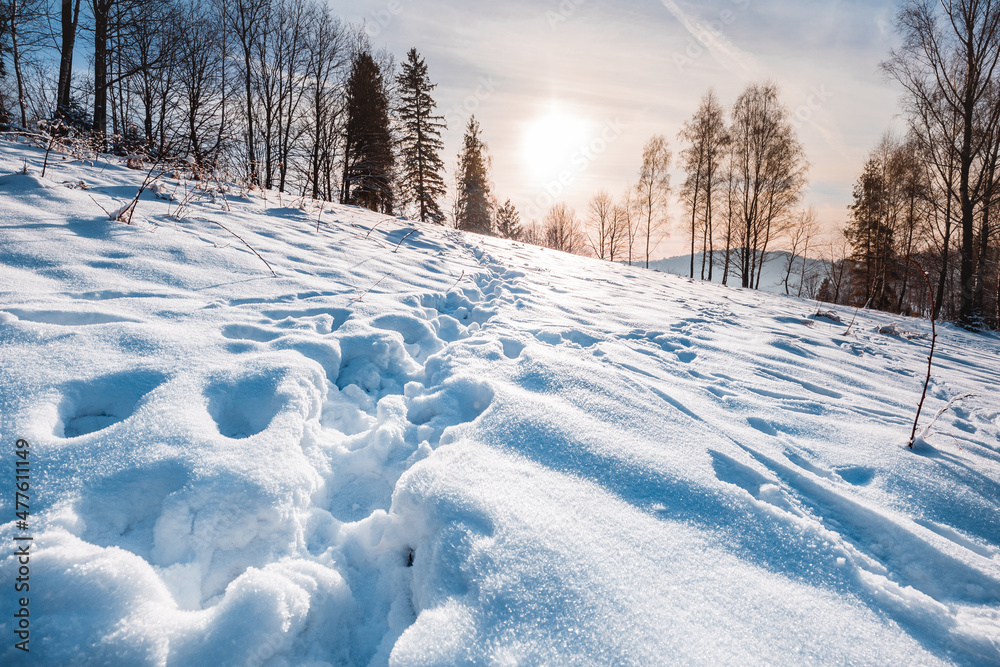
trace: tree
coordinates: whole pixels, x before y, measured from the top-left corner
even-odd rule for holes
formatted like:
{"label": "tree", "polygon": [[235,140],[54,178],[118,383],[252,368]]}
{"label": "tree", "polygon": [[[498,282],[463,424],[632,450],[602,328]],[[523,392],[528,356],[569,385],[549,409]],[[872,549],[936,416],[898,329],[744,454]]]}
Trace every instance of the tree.
{"label": "tree", "polygon": [[729,203],[733,208],[737,260],[744,288],[758,288],[769,246],[787,221],[787,216],[794,208],[805,185],[807,164],[786,110],[780,103],[777,87],[770,83],[749,85],[734,104],[730,132],[732,143],[732,162],[730,169]]}
{"label": "tree", "polygon": [[498,237],[514,240],[521,240],[524,233],[521,223],[519,214],[509,198],[504,205],[498,209],[496,217],[495,230]]}
{"label": "tree", "polygon": [[115,4],[115,0],[91,0],[91,9],[94,22],[94,98],[92,128],[95,133],[102,135],[106,132],[107,124],[108,79],[109,61],[109,31],[110,13]]}
{"label": "tree", "polygon": [[251,185],[260,185],[256,127],[256,112],[254,94],[257,74],[254,65],[254,51],[257,47],[264,21],[264,17],[269,8],[269,0],[232,0],[227,5],[224,17],[227,31],[236,37],[239,48],[240,77],[244,96],[244,107],[246,150],[245,159],[248,179]]}
{"label": "tree", "polygon": [[666,138],[662,135],[655,135],[646,143],[643,153],[643,160],[636,193],[643,237],[645,241],[645,268],[649,268],[651,256],[665,232],[668,199],[671,191],[669,170],[672,160],[672,155]]}
{"label": "tree", "polygon": [[621,231],[622,219],[622,211],[620,207],[616,206],[611,196],[605,191],[601,191],[590,202],[588,212],[587,244],[597,258],[603,260],[614,261],[615,254],[620,254],[624,241]]}
{"label": "tree", "polygon": [[17,102],[21,127],[28,128],[28,106],[25,69],[32,53],[40,48],[48,35],[43,31],[46,8],[39,0],[1,0],[0,5],[0,15],[4,28],[0,38],[0,63],[5,50],[10,53],[17,90]]}
{"label": "tree", "polygon": [[796,295],[801,297],[806,283],[809,266],[808,254],[813,240],[818,232],[818,228],[815,211],[810,208],[799,212],[794,216],[792,225],[789,232],[788,253],[784,282],[786,294],[791,294],[790,281],[796,262],[801,259],[801,271]]}
{"label": "tree", "polygon": [[543,228],[537,221],[533,220],[525,226],[524,226],[521,239],[524,243],[540,246],[545,246],[545,236]]}
{"label": "tree", "polygon": [[313,20],[309,23],[305,46],[308,56],[305,72],[309,82],[308,97],[308,150],[309,162],[308,177],[313,198],[334,199],[334,167],[336,163],[338,140],[343,128],[344,106],[337,83],[338,75],[347,62],[347,48],[345,31],[339,19],[335,17],[327,4],[315,6]]}
{"label": "tree", "polygon": [[185,137],[189,153],[198,169],[212,169],[217,165],[218,153],[220,147],[218,122],[222,96],[220,36],[217,27],[217,17],[212,10],[203,6],[200,0],[191,0],[184,12],[181,27],[177,34],[178,68],[178,87],[184,131],[176,134]]}
{"label": "tree", "polygon": [[725,112],[713,91],[709,91],[702,100],[698,111],[682,128],[678,137],[689,144],[681,153],[681,161],[687,177],[681,191],[681,198],[687,205],[691,215],[690,234],[691,245],[690,278],[695,278],[695,267],[696,241],[700,236],[702,253],[701,279],[706,280],[706,264],[708,271],[707,280],[712,281],[714,258],[714,205],[721,179],[723,161],[728,140],[724,117]]}
{"label": "tree", "polygon": [[851,219],[845,232],[852,248],[850,268],[853,301],[893,312],[912,312],[908,300],[912,261],[918,250],[918,237],[926,235],[933,238],[933,230],[927,210],[927,172],[920,158],[917,145],[912,139],[902,140],[887,133],[871,152],[855,188]]}
{"label": "tree", "polygon": [[623,239],[623,251],[627,249],[628,265],[632,267],[634,259],[634,253],[640,230],[640,219],[637,202],[638,198],[638,187],[630,185],[626,187],[623,197],[617,209],[617,216],[621,222]]}
{"label": "tree", "polygon": [[560,203],[551,207],[543,222],[543,227],[546,247],[568,253],[579,253],[584,247],[584,242],[579,220],[576,216],[575,211],[564,203]]}
{"label": "tree", "polygon": [[347,87],[347,117],[344,135],[344,173],[342,189],[342,203],[356,205],[390,215],[394,209],[394,199],[392,187],[394,160],[389,122],[389,102],[381,68],[367,49],[355,54]]}
{"label": "tree", "polygon": [[134,29],[132,48],[127,52],[128,68],[136,70],[136,76],[130,80],[128,90],[138,100],[141,111],[143,132],[146,145],[158,154],[162,154],[166,142],[166,127],[170,101],[176,82],[177,56],[176,44],[179,37],[176,27],[181,20],[179,9],[176,4],[164,2],[152,5],[137,19]]}
{"label": "tree", "polygon": [[437,87],[429,79],[426,64],[414,47],[407,53],[407,59],[397,80],[400,101],[398,113],[401,123],[400,155],[401,163],[400,188],[402,201],[415,205],[421,221],[443,224],[445,218],[438,202],[446,191],[442,174],[444,164],[440,157],[440,152],[443,148],[441,133],[446,127],[443,116],[434,115],[436,104],[430,93]]}
{"label": "tree", "polygon": [[976,162],[984,156],[992,134],[1000,122],[1000,107],[990,95],[997,82],[1000,64],[1000,0],[950,0],[944,3],[925,0],[905,0],[897,18],[904,45],[893,52],[883,67],[888,74],[904,86],[909,98],[908,108],[912,127],[924,136],[928,147],[940,157],[934,162],[942,166],[949,161],[940,158],[952,154],[957,158],[957,178],[946,183],[948,197],[955,200],[960,210],[961,244],[961,266],[959,322],[966,326],[976,326],[983,316],[976,306],[975,221],[976,208],[988,189],[989,169],[976,169]]}
{"label": "tree", "polygon": [[61,0],[61,31],[59,76],[57,86],[57,116],[64,119],[68,117],[71,111],[72,99],[71,90],[72,79],[73,57],[80,16],[81,0]]}
{"label": "tree", "polygon": [[457,229],[483,234],[490,234],[492,230],[492,219],[493,199],[489,179],[490,159],[487,152],[487,147],[481,137],[482,131],[479,122],[472,116],[467,126],[463,141],[463,147],[459,156],[456,178],[457,197],[455,215]]}
{"label": "tree", "polygon": [[8,34],[10,23],[10,18],[9,14],[10,10],[6,3],[0,3],[0,80],[6,76],[6,70],[3,56],[9,49]]}

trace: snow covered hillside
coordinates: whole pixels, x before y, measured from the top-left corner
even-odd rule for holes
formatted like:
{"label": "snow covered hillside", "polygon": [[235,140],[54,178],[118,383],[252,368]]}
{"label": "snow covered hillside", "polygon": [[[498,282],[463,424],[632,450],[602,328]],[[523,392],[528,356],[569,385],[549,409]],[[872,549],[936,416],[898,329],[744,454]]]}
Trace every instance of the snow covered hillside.
{"label": "snow covered hillside", "polygon": [[[141,199],[130,227],[105,215],[133,196],[144,175],[115,164],[56,161],[42,180],[39,151],[3,142],[0,146],[0,434],[3,456],[0,663],[52,665],[856,664],[861,665],[1000,665],[1000,338],[944,327],[925,425],[952,397],[974,393],[942,416],[915,452],[905,449],[930,341],[882,334],[884,324],[917,335],[929,333],[924,321],[863,312],[848,337],[845,325],[818,317],[808,301],[705,284],[339,207],[320,211],[272,193],[187,194],[192,184],[171,179]],[[30,444],[30,517],[26,529],[15,521],[15,440]],[[30,594],[14,593],[16,537],[30,535]],[[21,594],[30,599],[30,656],[14,647]],[[239,235],[273,267],[277,277],[243,243],[216,222]]]}

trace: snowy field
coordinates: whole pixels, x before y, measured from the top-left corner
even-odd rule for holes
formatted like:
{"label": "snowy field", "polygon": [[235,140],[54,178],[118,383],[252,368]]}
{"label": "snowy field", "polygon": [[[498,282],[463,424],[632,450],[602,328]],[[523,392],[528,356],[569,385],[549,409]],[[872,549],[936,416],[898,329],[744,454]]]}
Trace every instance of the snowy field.
{"label": "snowy field", "polygon": [[[881,334],[884,324],[918,336],[930,332],[925,321],[862,312],[849,336],[845,324],[815,317],[816,303],[700,283],[339,207],[324,210],[270,193],[191,194],[192,183],[165,178],[161,194],[144,193],[130,227],[105,215],[133,196],[144,174],[115,164],[56,161],[42,180],[40,151],[0,142],[0,434],[3,456],[0,663],[51,665],[579,665],[730,664],[999,665],[1000,656],[1000,338],[944,327],[924,425],[957,395],[974,394],[943,414],[914,453],[905,448],[926,365],[929,340]],[[30,656],[16,649],[15,537],[30,534]],[[15,523],[13,474],[17,438],[30,442],[30,527],[25,533]],[[239,240],[215,222],[240,235],[273,267],[277,277]]]}

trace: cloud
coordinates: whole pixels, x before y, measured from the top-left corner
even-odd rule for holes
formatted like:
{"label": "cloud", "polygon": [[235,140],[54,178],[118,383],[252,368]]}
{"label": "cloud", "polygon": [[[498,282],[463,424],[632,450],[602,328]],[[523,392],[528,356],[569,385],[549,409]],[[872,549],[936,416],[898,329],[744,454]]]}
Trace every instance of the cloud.
{"label": "cloud", "polygon": [[684,10],[673,0],[661,0],[662,4],[681,24],[710,54],[727,71],[745,81],[757,79],[761,70],[754,57],[734,45],[724,34],[724,27],[735,20],[735,10],[725,10],[720,13],[717,21],[711,22],[705,21]]}

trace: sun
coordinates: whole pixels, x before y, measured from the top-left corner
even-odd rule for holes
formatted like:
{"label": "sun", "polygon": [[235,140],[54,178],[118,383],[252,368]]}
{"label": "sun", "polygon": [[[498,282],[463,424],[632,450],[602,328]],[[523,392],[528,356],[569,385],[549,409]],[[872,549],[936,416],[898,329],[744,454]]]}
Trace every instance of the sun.
{"label": "sun", "polygon": [[554,103],[543,114],[528,122],[523,133],[522,159],[532,175],[537,178],[546,178],[557,177],[561,171],[572,169],[574,156],[585,149],[589,139],[589,125],[586,120],[564,109]]}

